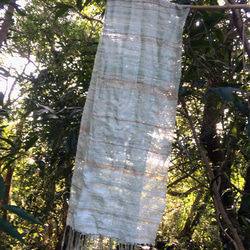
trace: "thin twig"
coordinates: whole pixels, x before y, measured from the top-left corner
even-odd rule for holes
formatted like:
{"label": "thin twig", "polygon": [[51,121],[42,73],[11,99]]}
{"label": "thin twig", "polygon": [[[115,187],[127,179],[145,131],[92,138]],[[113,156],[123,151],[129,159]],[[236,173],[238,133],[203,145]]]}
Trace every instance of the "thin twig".
{"label": "thin twig", "polygon": [[217,208],[215,208],[216,218],[216,220],[218,224],[220,229],[225,235],[234,245],[237,250],[237,245],[235,245],[235,243],[233,239],[231,237],[226,231],[223,227],[221,223],[219,214],[220,214]]}
{"label": "thin twig", "polygon": [[182,193],[183,192],[180,192],[168,190],[167,193],[172,196],[179,196],[186,197],[191,193],[196,190],[200,188],[200,186],[195,186],[193,187]]}
{"label": "thin twig", "polygon": [[189,49],[192,53],[194,58],[207,72],[211,76],[216,80],[216,78],[210,69],[211,68],[209,68],[199,60],[192,48],[191,43],[190,34],[189,36],[190,32],[189,28],[186,24],[187,28],[188,38],[188,47]]}
{"label": "thin twig", "polygon": [[184,170],[179,167],[177,166],[179,165],[174,164],[176,168],[180,170],[181,172],[185,174],[198,183],[202,186],[206,188],[207,189],[211,189],[208,187],[203,183],[196,178],[194,177],[190,174]]}
{"label": "thin twig", "polygon": [[[248,40],[248,38],[245,34],[246,30],[245,32],[243,22],[241,15],[241,13],[239,9],[233,9],[233,20],[238,33],[242,41],[244,48],[248,55],[249,57],[250,55],[250,44]],[[237,5],[235,1],[236,0],[228,0],[233,6]],[[239,4],[243,6],[245,4]],[[248,9],[250,9],[250,5],[247,6],[249,6]]]}
{"label": "thin twig", "polygon": [[19,34],[25,34],[27,32],[23,31],[17,30],[13,28],[9,28],[9,30],[15,32]]}
{"label": "thin twig", "polygon": [[190,5],[190,9],[206,10],[223,9],[250,9],[250,5],[246,4],[227,4],[225,5],[207,5],[209,6],[203,5]]}
{"label": "thin twig", "polygon": [[86,16],[88,15],[83,14],[74,7],[71,9],[84,19],[86,19],[90,21],[93,21],[103,24],[103,21],[100,20],[92,17]]}

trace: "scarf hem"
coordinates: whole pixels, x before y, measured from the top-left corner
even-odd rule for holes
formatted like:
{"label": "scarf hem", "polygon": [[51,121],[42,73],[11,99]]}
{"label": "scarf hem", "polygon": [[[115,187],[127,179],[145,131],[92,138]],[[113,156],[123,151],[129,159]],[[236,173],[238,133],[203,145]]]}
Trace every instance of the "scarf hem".
{"label": "scarf hem", "polygon": [[110,237],[106,237],[102,235],[99,235],[87,234],[79,232],[73,229],[69,226],[67,226],[64,231],[64,234],[61,247],[61,250],[141,250],[146,249],[150,250],[155,249],[152,245],[153,244],[148,245],[144,245],[129,243],[123,241],[116,238]]}

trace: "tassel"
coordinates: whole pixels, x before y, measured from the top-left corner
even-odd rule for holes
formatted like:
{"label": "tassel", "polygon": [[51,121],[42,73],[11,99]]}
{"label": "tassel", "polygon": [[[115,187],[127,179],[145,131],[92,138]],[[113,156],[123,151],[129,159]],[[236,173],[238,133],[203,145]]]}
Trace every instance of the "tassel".
{"label": "tassel", "polygon": [[73,247],[73,234],[74,234],[73,230],[70,230],[68,241],[68,244],[66,245],[68,245],[66,249],[66,250],[74,248]]}
{"label": "tassel", "polygon": [[110,237],[109,244],[109,249],[107,250],[112,250],[112,239]]}
{"label": "tassel", "polygon": [[84,236],[83,245],[83,250],[86,250],[86,248],[87,242],[86,244],[87,239],[85,238],[87,238],[85,234]]}
{"label": "tassel", "polygon": [[[83,234],[80,232],[74,230],[70,227],[68,225],[65,229],[63,237],[62,245],[61,246],[61,250],[141,250],[140,245],[136,244],[127,243],[122,241],[115,238],[107,237],[102,236],[104,235],[95,235]],[[153,249],[152,245],[151,248],[149,249]]]}
{"label": "tassel", "polygon": [[103,248],[103,238],[100,234],[99,238],[98,247],[98,249],[102,250]]}
{"label": "tassel", "polygon": [[63,237],[61,245],[61,249],[63,250],[64,249],[65,237],[66,239],[67,226],[66,229],[64,231]]}
{"label": "tassel", "polygon": [[75,249],[77,250],[81,250],[81,241],[80,243],[81,234],[78,232],[76,232],[75,241]]}

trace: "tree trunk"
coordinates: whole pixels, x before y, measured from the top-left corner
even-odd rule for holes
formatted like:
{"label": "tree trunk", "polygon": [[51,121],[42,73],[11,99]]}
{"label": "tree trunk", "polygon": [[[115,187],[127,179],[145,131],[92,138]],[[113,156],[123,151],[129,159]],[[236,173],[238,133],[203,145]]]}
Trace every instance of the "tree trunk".
{"label": "tree trunk", "polygon": [[[202,126],[201,131],[202,135],[206,133],[206,136],[203,136],[201,141],[203,145],[207,152],[208,157],[212,161],[214,166],[218,166],[223,160],[224,156],[223,157],[223,152],[219,151],[220,145],[219,139],[216,132],[216,122],[218,118],[219,112],[217,105],[219,98],[219,97],[215,95],[212,95],[205,99],[204,113]],[[214,82],[209,82],[207,88],[208,89],[211,87],[216,87],[217,83],[216,79]]]}
{"label": "tree trunk", "polygon": [[14,8],[15,9],[13,5],[14,4],[16,3],[16,0],[10,0],[10,4],[8,6],[8,10],[6,12],[4,20],[1,27],[0,34],[0,49],[2,46],[3,42],[7,36],[11,23],[12,22],[10,22],[14,12]]}
{"label": "tree trunk", "polygon": [[244,240],[243,241],[244,246],[246,249],[250,249],[250,241],[249,237],[250,233],[250,192],[250,167],[248,167],[246,176],[245,180],[246,180],[244,189],[244,193],[242,199],[240,208],[238,212],[238,216],[239,222],[243,229]]}
{"label": "tree trunk", "polygon": [[192,233],[190,232],[193,232],[192,228],[193,220],[195,213],[198,209],[197,208],[199,205],[203,196],[203,192],[199,192],[194,201],[187,219],[184,227],[180,233],[179,234],[177,238],[186,238],[187,243],[188,242],[190,241],[192,237]]}
{"label": "tree trunk", "polygon": [[[220,113],[220,109],[223,109],[218,107],[217,103],[221,103],[217,95],[210,95],[205,101],[203,121],[201,132],[206,134],[201,140],[203,145],[207,152],[207,155],[211,162],[214,168],[213,170],[215,178],[211,184],[215,181],[220,185],[219,191],[219,195],[228,217],[235,228],[238,227],[237,216],[236,211],[232,208],[234,205],[234,199],[232,191],[232,187],[230,183],[231,167],[231,162],[233,162],[234,154],[235,150],[231,150],[223,151],[220,149],[224,147],[220,144],[220,139],[217,134],[217,130],[216,125],[218,121]],[[225,237],[225,232],[221,229],[221,240],[224,247],[227,247],[227,249],[235,249],[231,241],[228,237]],[[217,83],[217,79],[214,79],[212,82],[208,83],[208,89],[211,87],[216,87]],[[228,149],[233,149],[235,145],[235,142],[227,141]]]}
{"label": "tree trunk", "polygon": [[[14,169],[12,167],[9,167],[8,166],[7,171],[6,175],[4,179],[5,185],[5,190],[3,198],[1,203],[4,204],[9,204],[11,199],[12,180]],[[3,218],[7,220],[7,212],[4,208],[3,211]]]}

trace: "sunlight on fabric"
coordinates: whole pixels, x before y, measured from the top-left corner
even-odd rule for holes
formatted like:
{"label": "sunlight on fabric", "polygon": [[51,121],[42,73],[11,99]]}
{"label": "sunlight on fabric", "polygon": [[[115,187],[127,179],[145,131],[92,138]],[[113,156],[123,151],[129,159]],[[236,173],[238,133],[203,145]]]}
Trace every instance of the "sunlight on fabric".
{"label": "sunlight on fabric", "polygon": [[74,171],[72,182],[67,221],[69,238],[66,245],[66,249],[73,249],[74,244],[91,249],[90,245],[74,240],[74,238],[85,238],[88,242],[94,239],[99,240],[100,245],[104,246],[103,236],[109,238],[111,249],[115,249],[115,245],[124,244],[126,249],[137,244],[153,244],[166,203],[166,191],[168,164],[175,121],[175,117],[181,70],[182,36],[183,26],[190,8],[177,5],[160,0],[123,0],[119,1],[108,0],[104,25],[95,60],[94,68],[82,119]]}

